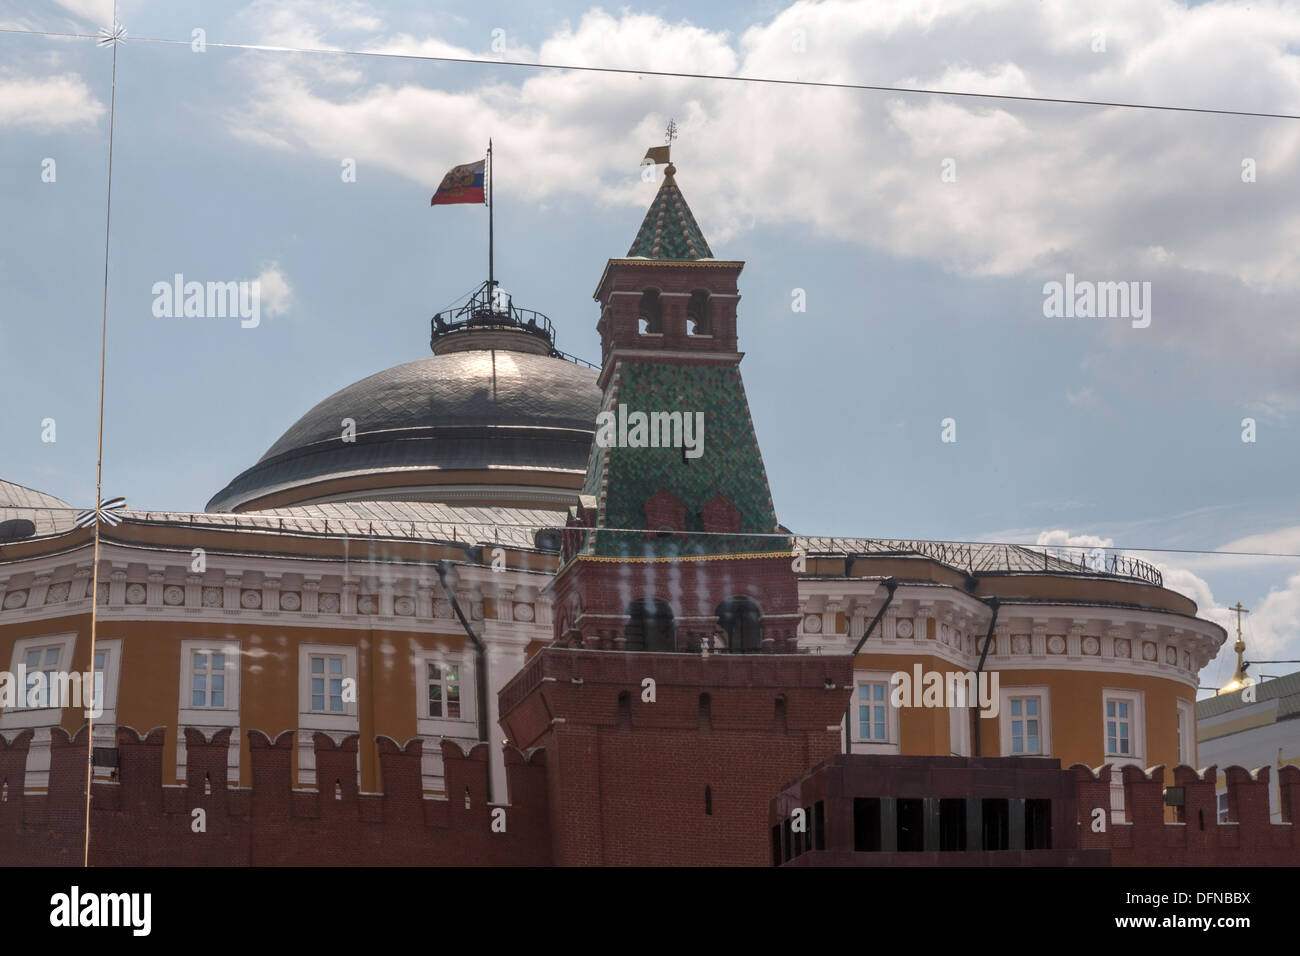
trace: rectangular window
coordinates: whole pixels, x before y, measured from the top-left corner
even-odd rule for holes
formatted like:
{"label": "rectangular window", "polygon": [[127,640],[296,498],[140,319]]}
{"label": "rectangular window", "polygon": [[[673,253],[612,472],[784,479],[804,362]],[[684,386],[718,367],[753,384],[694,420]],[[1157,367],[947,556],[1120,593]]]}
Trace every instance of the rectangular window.
{"label": "rectangular window", "polygon": [[205,652],[193,652],[192,659],[192,670],[190,707],[195,708],[226,708],[226,657],[224,653]]}
{"label": "rectangular window", "polygon": [[1037,754],[1041,753],[1040,740],[1040,702],[1038,697],[1018,697],[1010,699],[1011,717],[1011,754]]}
{"label": "rectangular window", "polygon": [[882,838],[882,810],[880,798],[853,798],[853,828],[855,852],[877,852],[881,850]]}
{"label": "rectangular window", "polygon": [[344,713],[342,690],[344,671],[344,657],[337,655],[322,655],[312,654],[310,658],[310,704],[312,713]]}
{"label": "rectangular window", "polygon": [[1177,715],[1178,757],[1179,763],[1190,766],[1194,765],[1196,758],[1196,726],[1195,705],[1191,700],[1180,699],[1176,703]]}
{"label": "rectangular window", "polygon": [[955,798],[941,798],[939,802],[940,817],[939,822],[939,850],[949,852],[966,850],[966,824],[967,804],[965,799]]}
{"label": "rectangular window", "polygon": [[1009,848],[1009,800],[1000,798],[982,800],[982,849],[987,850],[1005,850]]}
{"label": "rectangular window", "polygon": [[1046,799],[1026,799],[1025,804],[1025,850],[1051,849],[1051,801]]}
{"label": "rectangular window", "polygon": [[427,665],[428,717],[433,718],[459,719],[461,715],[460,674],[458,665],[429,661]]}
{"label": "rectangular window", "polygon": [[89,690],[83,689],[83,698],[89,705],[96,706],[102,711],[105,707],[106,702],[107,674],[107,665],[109,657],[109,650],[96,648],[94,655],[93,687]]}
{"label": "rectangular window", "polygon": [[1217,794],[1217,815],[1218,823],[1230,823],[1229,798],[1227,792],[1222,792]]}
{"label": "rectangular window", "polygon": [[[55,645],[29,648],[25,655],[25,663],[27,674],[23,700],[20,705],[36,708],[49,708],[51,704],[51,688],[56,686],[56,676],[58,672],[61,650],[61,646]],[[43,680],[37,676],[43,674]]]}
{"label": "rectangular window", "polygon": [[896,849],[901,852],[921,852],[924,848],[925,817],[923,800],[914,798],[901,798],[896,800]]}
{"label": "rectangular window", "polygon": [[1131,703],[1124,699],[1108,698],[1105,705],[1106,719],[1107,754],[1115,756],[1132,756],[1131,731]]}
{"label": "rectangular window", "polygon": [[888,742],[887,701],[888,684],[882,682],[865,682],[858,685],[859,696],[858,709],[859,739],[863,741],[880,742]]}

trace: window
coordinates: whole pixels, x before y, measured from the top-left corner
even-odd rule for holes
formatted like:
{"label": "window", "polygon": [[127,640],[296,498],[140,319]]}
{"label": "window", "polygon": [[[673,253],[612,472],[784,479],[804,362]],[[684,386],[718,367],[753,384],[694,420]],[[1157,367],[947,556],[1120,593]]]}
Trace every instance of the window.
{"label": "window", "polygon": [[1127,700],[1108,699],[1106,703],[1107,755],[1129,756],[1132,752],[1130,704]]}
{"label": "window", "polygon": [[1139,765],[1144,756],[1143,721],[1143,695],[1139,692],[1107,689],[1103,693],[1103,740],[1105,756],[1118,766],[1129,765]]}
{"label": "window", "polygon": [[967,804],[965,799],[955,798],[940,798],[939,803],[939,851],[962,851],[966,850]]}
{"label": "window", "polygon": [[753,653],[762,650],[762,612],[757,602],[747,596],[733,596],[718,605],[715,611],[721,629],[725,635],[727,652],[732,653]]}
{"label": "window", "polygon": [[[422,786],[425,792],[443,792],[446,784],[440,741],[446,739],[455,741],[465,750],[477,742],[478,713],[476,664],[472,648],[439,643],[435,646],[415,649],[411,658],[410,686],[413,690],[412,704],[415,709],[418,735],[424,742],[421,764]],[[626,703],[620,702],[620,708],[626,707],[627,713],[620,712],[619,720],[630,726],[631,695]]]}
{"label": "window", "polygon": [[[237,786],[240,781],[240,673],[242,653],[239,641],[181,640],[178,709],[176,725],[176,771],[178,780],[186,780],[188,757],[185,731],[196,728],[209,741],[215,732],[223,728],[231,729],[226,769],[228,783]],[[114,665],[110,654],[110,671]]]}
{"label": "window", "polygon": [[[358,649],[354,644],[299,643],[298,648],[299,703],[296,742],[298,784],[305,786],[316,786],[315,739],[318,733],[326,735],[338,746],[349,735],[361,732],[357,686],[359,676]],[[420,677],[424,672],[423,668],[407,674],[417,702],[424,698],[427,691]],[[331,780],[320,781],[320,791],[326,794],[335,782]],[[426,713],[422,704],[418,714]]]}
{"label": "window", "polygon": [[1051,801],[1047,799],[1031,799],[1025,800],[1025,839],[1024,848],[1028,850],[1051,849]]}
{"label": "window", "polygon": [[900,709],[892,704],[892,672],[870,671],[857,671],[848,714],[848,734],[850,738],[850,753],[899,753]]}
{"label": "window", "polygon": [[674,615],[671,607],[667,602],[653,598],[643,598],[633,602],[628,611],[628,622],[624,629],[625,649],[629,651],[672,652],[676,650],[676,632]]}
{"label": "window", "polygon": [[1196,725],[1194,705],[1192,701],[1180,699],[1176,702],[1177,710],[1177,724],[1178,758],[1179,763],[1188,766],[1194,766],[1196,759],[1195,735]]}
{"label": "window", "polygon": [[660,296],[658,290],[648,289],[643,292],[638,309],[638,333],[643,334],[659,334],[663,333]]}
{"label": "window", "polygon": [[858,683],[858,739],[863,741],[878,742],[888,742],[887,702],[888,698],[888,685],[884,682],[870,682]]}
{"label": "window", "polygon": [[1002,687],[999,692],[999,710],[997,715],[1000,741],[1000,753],[1004,756],[1052,756],[1051,703],[1049,688],[1043,685]]}
{"label": "window", "polygon": [[707,335],[711,334],[709,293],[704,290],[696,290],[691,293],[687,307],[688,335]]}
{"label": "window", "polygon": [[1227,792],[1221,792],[1217,794],[1217,822],[1221,824],[1230,822],[1229,800]]}
{"label": "window", "polygon": [[1010,699],[1011,737],[1011,754],[1040,754],[1040,702],[1038,697],[1014,697]]}
{"label": "window", "polygon": [[69,674],[76,637],[75,632],[19,639],[13,643],[9,671],[13,676],[13,705],[0,712],[0,728],[39,727],[53,726],[62,720],[64,706],[90,704],[90,690],[82,688],[83,674]]}
{"label": "window", "polygon": [[427,661],[428,718],[461,719],[460,679],[458,665]]}
{"label": "window", "polygon": [[[51,688],[59,686],[57,677],[61,654],[61,647],[57,645],[33,646],[26,651],[24,661],[27,675],[22,699],[19,705],[23,707],[44,708],[51,707]],[[53,706],[60,706],[60,702],[56,699]]]}
{"label": "window", "polygon": [[882,806],[880,798],[853,798],[853,835],[855,852],[879,852],[882,848]]}
{"label": "window", "polygon": [[317,713],[329,713],[340,714],[344,713],[343,698],[344,658],[340,655],[324,655],[312,654],[310,658],[310,675],[311,711]]}
{"label": "window", "polygon": [[191,708],[226,708],[226,656],[222,653],[194,652],[192,657]]}

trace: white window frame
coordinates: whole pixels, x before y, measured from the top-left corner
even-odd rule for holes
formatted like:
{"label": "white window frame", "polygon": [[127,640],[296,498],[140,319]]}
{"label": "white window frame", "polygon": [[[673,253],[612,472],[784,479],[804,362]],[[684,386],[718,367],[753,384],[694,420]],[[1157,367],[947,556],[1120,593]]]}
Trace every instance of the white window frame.
{"label": "white window frame", "polygon": [[[1146,756],[1144,692],[1113,688],[1105,688],[1102,693],[1101,718],[1102,742],[1104,762],[1117,766],[1130,765],[1142,767]],[[1112,701],[1121,701],[1129,703],[1129,731],[1130,753],[1126,754],[1110,753],[1109,748],[1109,740],[1107,704]]]}
{"label": "white window frame", "polygon": [[[186,780],[187,758],[185,735],[186,728],[196,729],[209,740],[216,731],[227,727],[231,729],[227,766],[228,784],[238,786],[240,777],[241,695],[242,646],[240,641],[192,639],[180,642],[181,663],[178,705],[177,756],[177,780]],[[193,707],[192,694],[194,671],[193,665],[195,653],[225,655],[225,701],[222,707]]]}
{"label": "white window frame", "polygon": [[[477,740],[476,677],[473,655],[462,651],[447,651],[435,649],[420,649],[413,656],[416,713],[420,736],[445,736]],[[461,716],[457,718],[441,717],[430,717],[428,713],[427,669],[430,664],[454,665],[458,668]]]}
{"label": "white window frame", "polygon": [[[1111,805],[1113,823],[1126,823],[1127,819],[1122,771],[1123,766],[1134,766],[1144,770],[1146,753],[1144,692],[1118,688],[1103,688],[1101,699],[1101,723],[1103,762],[1112,766]],[[1122,700],[1129,703],[1130,755],[1108,753],[1109,737],[1107,723],[1106,703],[1111,700]]]}
{"label": "white window frame", "polygon": [[[0,711],[0,731],[6,731],[5,737],[11,741],[25,728],[34,731],[29,747],[25,769],[24,790],[28,792],[47,791],[50,765],[51,728],[61,725],[64,712],[62,708],[28,708],[23,705]],[[27,651],[32,648],[56,645],[61,648],[57,670],[66,671],[70,669],[78,635],[75,631],[19,638],[13,645],[9,672],[16,682],[20,662],[25,663]],[[25,701],[27,686],[14,686],[20,702]]]}
{"label": "white window frame", "polygon": [[950,756],[972,756],[971,727],[971,707],[949,707]]}
{"label": "white window frame", "polygon": [[[891,681],[894,671],[856,671],[854,677],[849,717],[851,753],[878,753],[897,754],[900,750],[900,708],[893,706],[892,699],[894,686]],[[886,725],[886,740],[863,739],[860,734],[859,708],[860,704],[860,687],[864,684],[883,684]]]}
{"label": "white window frame", "polygon": [[[999,708],[998,717],[1001,757],[1052,757],[1053,751],[1050,688],[1046,685],[1000,685],[999,690]],[[1025,753],[1017,754],[1012,751],[1012,731],[1011,698],[1038,698],[1039,704],[1039,751],[1035,753]]]}
{"label": "white window frame", "polygon": [[[438,713],[428,712],[425,716],[430,719],[460,720],[463,716],[463,700],[461,694],[461,679],[462,671],[459,664],[443,662],[426,661],[423,683],[428,692],[425,698],[428,710],[432,711],[435,702],[432,693],[435,687],[438,689],[437,700]],[[453,705],[458,712],[454,715],[449,712]],[[453,689],[455,699],[453,703]]]}
{"label": "white window frame", "polygon": [[[118,686],[121,672],[122,639],[96,640],[94,649],[96,654],[104,653],[105,661],[101,707],[102,713],[93,720],[93,746],[116,748],[116,743]],[[96,777],[107,779],[112,777],[112,768],[95,766],[94,771]]]}
{"label": "white window frame", "polygon": [[[59,659],[53,670],[66,673],[70,670],[77,637],[75,632],[21,638],[14,642],[9,670],[13,680],[17,681],[19,666],[24,665],[27,653],[30,649],[54,646],[59,647]],[[27,689],[24,682],[23,686],[14,685],[19,704],[0,713],[0,729],[50,728],[61,724],[63,717],[63,707],[25,707]],[[48,747],[48,734],[45,740]],[[48,761],[48,749],[45,755]]]}
{"label": "white window frame", "polygon": [[[315,786],[316,782],[314,736],[316,732],[325,733],[338,744],[347,736],[359,733],[359,695],[358,646],[349,644],[314,644],[302,643],[298,648],[299,709],[297,743],[299,784]],[[352,678],[358,686],[357,700],[350,701],[343,699],[343,712],[320,712],[311,710],[311,660],[313,656],[334,656],[344,658],[343,679]],[[357,757],[358,783],[360,753]]]}
{"label": "white window frame", "polygon": [[[466,748],[478,742],[477,713],[477,680],[475,655],[467,649],[449,650],[445,648],[419,648],[412,655],[415,712],[417,719],[417,733],[424,742],[422,761],[422,788],[430,793],[444,790],[444,771],[440,742],[442,738],[452,739]],[[461,718],[433,718],[428,716],[427,669],[430,664],[449,664],[459,667]]]}
{"label": "white window frame", "polygon": [[[1043,756],[1042,737],[1043,722],[1042,713],[1042,697],[1036,693],[1024,695],[1013,695],[1008,698],[1008,718],[1010,725],[1009,733],[1010,747],[1007,756]],[[1036,741],[1037,747],[1032,751],[1027,749],[1027,742],[1032,739]],[[1015,750],[1017,737],[1021,738],[1022,750]],[[1021,712],[1017,714],[1016,709],[1019,703]],[[1017,734],[1017,722],[1021,725]],[[1031,732],[1030,724],[1034,725]]]}
{"label": "white window frame", "polygon": [[[306,709],[312,714],[330,716],[342,715],[346,713],[345,698],[346,690],[345,683],[351,676],[355,681],[355,676],[349,673],[347,655],[338,653],[312,653],[307,657],[308,669],[307,677],[308,685]],[[322,694],[316,695],[313,685],[318,679],[321,683]],[[339,686],[337,695],[332,692],[331,685],[336,680]],[[316,699],[319,695],[321,703],[317,708]],[[318,661],[321,666],[320,671],[315,668]],[[338,707],[331,705],[337,699]],[[337,670],[333,667],[337,663]]]}
{"label": "white window frame", "polygon": [[1195,768],[1197,756],[1196,751],[1196,715],[1194,702],[1180,698],[1179,697],[1176,701],[1178,720],[1178,757],[1180,764]]}

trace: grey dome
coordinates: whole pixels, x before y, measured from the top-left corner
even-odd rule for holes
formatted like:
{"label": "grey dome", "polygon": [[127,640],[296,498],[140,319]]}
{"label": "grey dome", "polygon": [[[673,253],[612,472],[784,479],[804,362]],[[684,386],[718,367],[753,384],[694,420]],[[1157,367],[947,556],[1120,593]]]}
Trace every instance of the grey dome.
{"label": "grey dome", "polygon": [[[209,501],[207,511],[236,511],[256,500],[290,491],[295,500],[311,500],[317,495],[307,487],[367,475],[384,475],[380,497],[397,497],[402,484],[425,485],[430,471],[503,470],[502,483],[510,483],[509,472],[568,472],[580,479],[585,472],[601,398],[596,371],[562,359],[515,350],[478,349],[430,356],[377,373],[336,392],[307,412],[251,467]],[[355,420],[355,441],[342,441],[344,419]],[[353,491],[343,494],[349,498],[376,497]]]}

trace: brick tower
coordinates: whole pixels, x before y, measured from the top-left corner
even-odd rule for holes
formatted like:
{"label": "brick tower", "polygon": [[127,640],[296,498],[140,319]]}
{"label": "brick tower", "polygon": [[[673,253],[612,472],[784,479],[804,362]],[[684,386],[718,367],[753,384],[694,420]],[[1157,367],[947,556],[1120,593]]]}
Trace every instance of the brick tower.
{"label": "brick tower", "polygon": [[729,863],[759,865],[767,862],[766,817],[768,799],[788,781],[839,749],[838,724],[844,712],[852,670],[849,658],[797,656],[798,592],[789,539],[777,521],[740,374],[736,327],[740,262],[715,259],[676,182],[671,164],[627,256],[609,260],[594,295],[600,306],[603,401],[581,503],[571,511],[553,592],[554,638],[500,694],[502,723],[514,745],[547,748],[553,846],[558,864]]}

